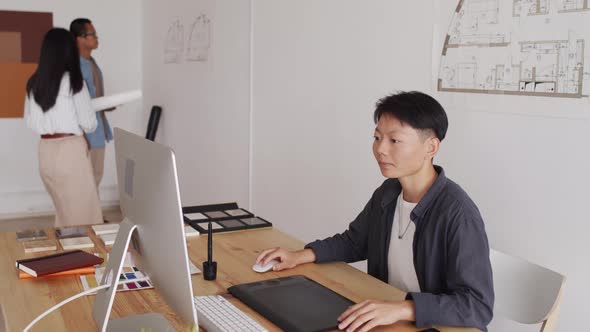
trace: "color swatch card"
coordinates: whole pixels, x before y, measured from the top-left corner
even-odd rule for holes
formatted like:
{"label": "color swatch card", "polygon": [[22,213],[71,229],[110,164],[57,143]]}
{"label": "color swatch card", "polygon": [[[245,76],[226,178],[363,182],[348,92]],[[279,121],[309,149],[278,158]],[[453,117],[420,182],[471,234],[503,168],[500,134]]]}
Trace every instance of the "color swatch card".
{"label": "color swatch card", "polygon": [[[150,280],[134,281],[137,279],[144,278],[144,274],[136,267],[132,259],[132,255],[128,253],[124,260],[122,272],[119,276],[119,281],[123,281],[124,283],[118,286],[117,291],[124,291],[148,289],[153,288],[153,286]],[[96,267],[95,275],[84,275],[80,277],[84,290],[85,291],[98,286],[106,268],[106,263],[108,259],[108,254],[94,254],[105,258],[104,264]],[[189,268],[191,274],[196,274],[201,272],[189,259]],[[96,294],[94,292],[88,295]]]}
{"label": "color swatch card", "polygon": [[199,268],[198,268],[189,260],[189,271],[191,275],[197,274],[202,272],[201,271]]}
{"label": "color swatch card", "polygon": [[94,246],[94,242],[88,237],[77,237],[75,238],[67,238],[61,239],[59,240],[63,249],[65,250],[78,249],[93,248]]}
{"label": "color swatch card", "polygon": [[[121,274],[119,276],[119,281],[129,281],[117,287],[117,291],[122,291],[146,289],[153,288],[153,286],[149,280],[143,281],[134,281],[134,279],[143,278],[144,276],[139,270],[138,268],[133,265],[130,255],[128,254],[125,258]],[[106,267],[106,263],[108,259],[108,254],[94,254],[98,256],[106,256],[105,263],[97,267],[94,274],[80,276],[84,291],[97,287],[102,279]],[[88,295],[97,294],[94,292]]]}
{"label": "color swatch card", "polygon": [[269,222],[259,217],[253,217],[251,218],[243,218],[239,220],[247,225],[254,226],[266,226],[268,223]]}
{"label": "color swatch card", "polygon": [[23,246],[25,254],[26,253],[30,253],[48,251],[53,251],[57,250],[57,246],[55,240],[38,240],[34,241],[27,241],[23,242]]}
{"label": "color swatch card", "polygon": [[119,224],[100,224],[98,225],[92,225],[92,229],[93,229],[96,235],[107,234],[117,233],[119,229]]}
{"label": "color swatch card", "polygon": [[229,216],[225,213],[221,211],[211,211],[209,212],[204,212],[204,213],[207,217],[212,219],[219,218],[225,218]]}
{"label": "color swatch card", "polygon": [[201,233],[195,229],[191,226],[189,225],[185,225],[185,237],[187,238],[199,235]]}
{"label": "color swatch card", "polygon": [[[195,224],[196,226],[194,227],[199,227],[199,225],[203,226],[199,228],[201,228],[200,231],[204,233],[207,233],[208,226],[208,222],[203,222],[200,224]],[[213,232],[214,231],[223,229],[223,226],[217,222],[213,221],[211,223]]]}
{"label": "color swatch card", "polygon": [[47,233],[43,230],[24,230],[16,233],[17,240],[20,241],[24,241],[37,240],[46,239],[48,238]]}
{"label": "color swatch card", "polygon": [[208,217],[201,213],[197,212],[193,213],[184,213],[184,216],[190,220],[204,220],[208,219]]}
{"label": "color swatch card", "polygon": [[224,212],[229,215],[231,216],[238,217],[244,216],[248,216],[252,215],[251,213],[245,210],[240,208],[240,209],[225,210]]}

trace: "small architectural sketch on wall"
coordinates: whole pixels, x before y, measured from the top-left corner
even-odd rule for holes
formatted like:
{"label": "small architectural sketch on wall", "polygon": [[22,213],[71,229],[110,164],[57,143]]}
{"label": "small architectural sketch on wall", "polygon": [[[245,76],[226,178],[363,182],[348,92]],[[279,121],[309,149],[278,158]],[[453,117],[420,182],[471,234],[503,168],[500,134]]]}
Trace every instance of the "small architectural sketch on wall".
{"label": "small architectural sketch on wall", "polygon": [[188,38],[188,44],[186,56],[187,61],[207,61],[211,44],[211,27],[210,20],[206,14],[201,14],[192,23]]}
{"label": "small architectural sketch on wall", "polygon": [[181,63],[183,55],[184,47],[184,27],[180,20],[181,19],[175,19],[171,24],[168,29],[165,42],[164,49],[164,63]]}
{"label": "small architectural sketch on wall", "polygon": [[0,118],[22,118],[24,113],[24,104],[26,83],[36,68],[42,41],[46,32],[53,27],[53,13],[42,12],[0,11],[0,99],[2,103],[0,107]]}
{"label": "small architectural sketch on wall", "polygon": [[207,14],[203,13],[192,20],[190,27],[187,31],[187,34],[184,33],[184,24],[180,18],[174,18],[172,23],[169,25],[164,46],[164,64],[179,64],[186,60],[190,62],[204,62],[208,61],[210,51],[212,44],[212,26],[210,17]]}

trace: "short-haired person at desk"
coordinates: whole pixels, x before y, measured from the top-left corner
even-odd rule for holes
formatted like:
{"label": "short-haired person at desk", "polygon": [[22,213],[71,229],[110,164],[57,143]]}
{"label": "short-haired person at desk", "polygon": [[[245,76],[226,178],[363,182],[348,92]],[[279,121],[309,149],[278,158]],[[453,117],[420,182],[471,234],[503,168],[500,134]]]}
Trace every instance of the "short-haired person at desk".
{"label": "short-haired person at desk", "polygon": [[400,320],[414,321],[419,328],[435,325],[473,327],[484,330],[492,318],[494,295],[488,242],[482,218],[475,204],[461,187],[446,177],[443,168],[432,163],[447,132],[448,122],[445,111],[435,99],[421,92],[403,92],[385,97],[378,102],[374,114],[375,124],[373,152],[382,173],[387,179],[374,193],[362,211],[343,233],[307,244],[303,250],[291,251],[280,248],[267,249],[260,254],[256,261],[264,264],[276,258],[281,262],[273,267],[275,271],[292,268],[303,263],[337,261],[353,262],[368,259],[368,274],[408,293],[405,301],[388,302],[368,300],[352,306],[339,317],[339,328],[349,331],[367,331],[376,326],[392,324]]}

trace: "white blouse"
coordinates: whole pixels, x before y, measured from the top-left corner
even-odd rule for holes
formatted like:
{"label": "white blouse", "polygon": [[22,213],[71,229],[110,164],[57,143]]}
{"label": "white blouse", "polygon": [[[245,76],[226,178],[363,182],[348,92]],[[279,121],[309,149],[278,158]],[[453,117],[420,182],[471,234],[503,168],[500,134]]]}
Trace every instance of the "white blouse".
{"label": "white blouse", "polygon": [[82,135],[83,131],[88,133],[94,131],[97,126],[97,121],[95,112],[91,105],[91,99],[85,83],[82,89],[77,94],[72,94],[70,87],[69,73],[66,72],[62,78],[57,98],[54,106],[45,112],[42,109],[35,100],[32,94],[27,94],[25,100],[24,115],[27,126],[40,135],[46,134],[65,133],[71,133],[77,135]]}

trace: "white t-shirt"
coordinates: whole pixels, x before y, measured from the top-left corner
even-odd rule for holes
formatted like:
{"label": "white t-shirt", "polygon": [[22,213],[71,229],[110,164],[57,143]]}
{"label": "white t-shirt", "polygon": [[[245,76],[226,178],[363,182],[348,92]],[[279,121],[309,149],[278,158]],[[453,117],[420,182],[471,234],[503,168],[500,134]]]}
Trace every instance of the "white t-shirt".
{"label": "white t-shirt", "polygon": [[403,193],[400,193],[394,213],[390,242],[388,252],[388,283],[393,286],[405,292],[420,292],[420,287],[418,282],[413,260],[413,241],[415,230],[415,224],[411,221],[410,216],[411,212],[417,204],[403,201]]}

